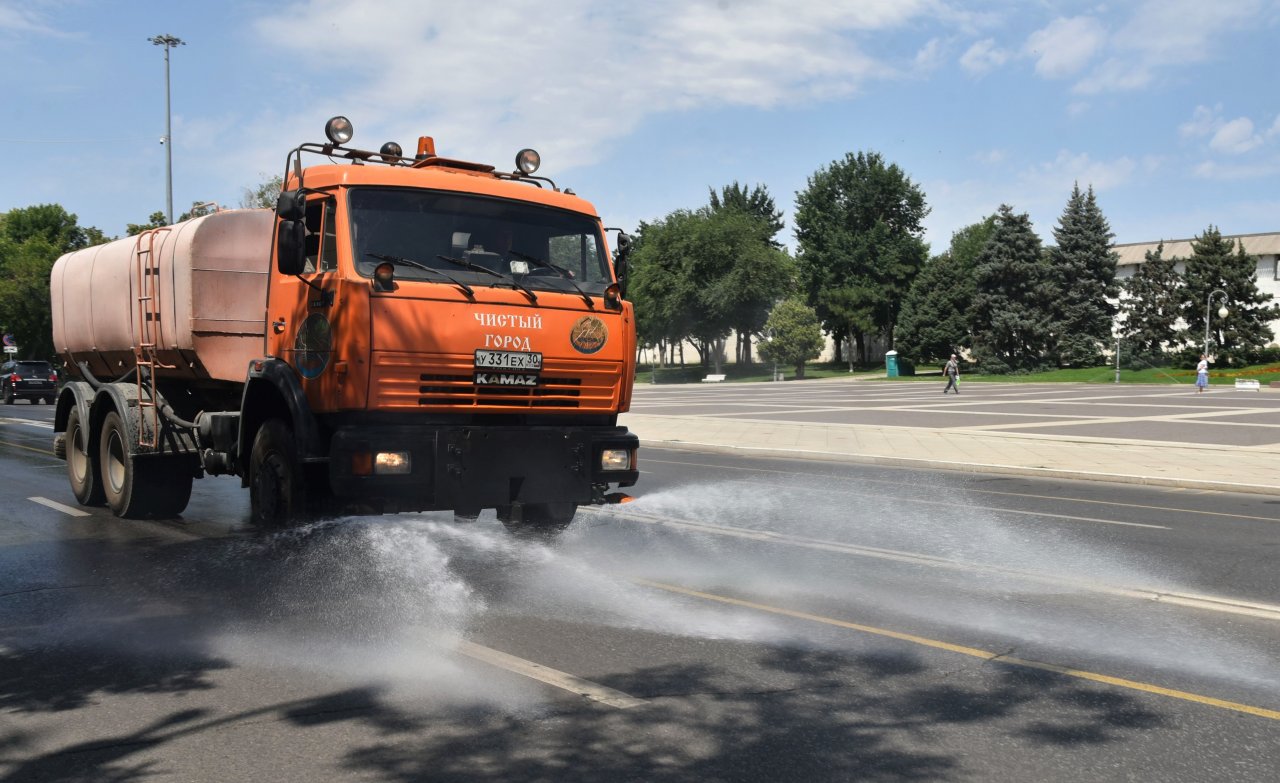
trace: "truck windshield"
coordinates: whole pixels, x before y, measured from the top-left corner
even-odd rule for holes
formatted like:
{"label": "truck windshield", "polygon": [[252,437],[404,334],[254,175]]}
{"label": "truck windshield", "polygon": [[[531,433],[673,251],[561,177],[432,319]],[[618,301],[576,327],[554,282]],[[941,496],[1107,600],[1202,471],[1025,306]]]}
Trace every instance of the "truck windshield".
{"label": "truck windshield", "polygon": [[[588,216],[521,202],[446,192],[367,187],[350,189],[348,200],[355,265],[359,274],[370,277],[383,256],[405,257],[465,280],[474,285],[487,286],[499,279],[459,265],[447,259],[458,259],[513,278],[531,288],[577,293],[574,286],[599,295],[613,280],[603,252],[598,221]],[[441,276],[408,264],[397,267],[396,278],[443,282]]]}

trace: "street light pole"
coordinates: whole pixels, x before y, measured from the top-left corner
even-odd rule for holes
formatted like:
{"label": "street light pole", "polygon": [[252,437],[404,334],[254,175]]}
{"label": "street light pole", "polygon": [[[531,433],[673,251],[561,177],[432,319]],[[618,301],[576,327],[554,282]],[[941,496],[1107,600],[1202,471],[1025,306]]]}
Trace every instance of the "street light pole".
{"label": "street light pole", "polygon": [[1226,318],[1229,313],[1228,309],[1225,305],[1225,301],[1228,295],[1223,289],[1216,289],[1207,296],[1206,305],[1204,349],[1203,354],[1209,356],[1210,322],[1211,324],[1211,305],[1212,301],[1215,296],[1221,295],[1224,301],[1224,305],[1219,309],[1218,313],[1221,319]]}
{"label": "street light pole", "polygon": [[147,39],[155,45],[164,47],[165,55],[166,128],[163,142],[166,148],[166,194],[167,220],[169,225],[173,225],[172,170],[171,102],[170,97],[170,57],[169,52],[171,48],[185,44],[185,42],[173,35],[165,34]]}

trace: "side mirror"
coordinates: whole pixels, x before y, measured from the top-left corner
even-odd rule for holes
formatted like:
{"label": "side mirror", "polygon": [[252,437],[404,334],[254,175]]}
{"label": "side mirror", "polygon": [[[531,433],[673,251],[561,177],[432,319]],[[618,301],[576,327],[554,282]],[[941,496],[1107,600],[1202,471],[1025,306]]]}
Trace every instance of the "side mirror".
{"label": "side mirror", "polygon": [[617,242],[617,255],[615,261],[615,267],[621,298],[626,299],[628,265],[628,258],[633,245],[631,236],[619,230]]}
{"label": "side mirror", "polygon": [[306,206],[304,193],[302,189],[286,190],[281,192],[277,200],[276,213],[279,218],[286,221],[300,221],[304,219]]}
{"label": "side mirror", "polygon": [[290,220],[283,220],[278,224],[277,245],[277,268],[280,273],[286,275],[299,275],[304,271],[306,262],[305,247],[306,232],[304,223],[300,218]]}

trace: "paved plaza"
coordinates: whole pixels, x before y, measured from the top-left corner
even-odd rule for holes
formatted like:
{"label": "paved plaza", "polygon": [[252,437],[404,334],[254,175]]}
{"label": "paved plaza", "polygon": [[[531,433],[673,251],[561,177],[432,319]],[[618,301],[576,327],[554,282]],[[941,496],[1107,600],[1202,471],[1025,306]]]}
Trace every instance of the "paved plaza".
{"label": "paved plaza", "polygon": [[942,382],[912,381],[893,382],[838,378],[779,383],[647,385],[641,375],[629,413],[620,418],[647,445],[998,473],[1112,481],[1200,489],[1280,494],[1280,393],[1274,390],[1246,391],[1217,386],[1200,395],[1189,384],[1173,386],[1050,384],[987,384],[962,382],[962,395],[942,394]]}

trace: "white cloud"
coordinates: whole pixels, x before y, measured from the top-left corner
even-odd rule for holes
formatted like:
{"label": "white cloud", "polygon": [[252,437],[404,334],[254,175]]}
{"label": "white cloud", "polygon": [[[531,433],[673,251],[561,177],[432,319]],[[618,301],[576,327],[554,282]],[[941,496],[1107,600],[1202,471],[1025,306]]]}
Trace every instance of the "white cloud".
{"label": "white cloud", "polygon": [[17,34],[21,35],[32,34],[51,36],[59,38],[72,37],[47,25],[40,13],[29,7],[20,7],[6,3],[0,3],[0,34]]}
{"label": "white cloud", "polygon": [[942,63],[945,55],[943,42],[938,38],[933,38],[928,41],[917,53],[914,59],[914,66],[917,71],[928,72],[937,69]]}
{"label": "white cloud", "polygon": [[960,58],[960,64],[967,71],[973,74],[982,74],[992,70],[1002,65],[1009,59],[1009,53],[997,47],[993,38],[987,38],[973,44]]}
{"label": "white cloud", "polygon": [[981,151],[972,155],[970,159],[985,165],[993,165],[1001,163],[1006,159],[1007,155],[1006,150],[996,149]]}
{"label": "white cloud", "polygon": [[1247,118],[1241,117],[1223,124],[1216,132],[1209,143],[1211,149],[1232,154],[1239,154],[1253,149],[1262,144],[1262,137],[1254,133],[1254,127],[1252,121]]}
{"label": "white cloud", "polygon": [[1074,153],[1062,149],[1053,160],[1029,168],[1021,175],[1024,182],[1043,192],[1061,191],[1066,194],[1074,183],[1079,183],[1082,189],[1092,186],[1096,192],[1117,187],[1129,182],[1139,167],[1134,160],[1126,156],[1109,161],[1093,160],[1088,153]]}
{"label": "white cloud", "polygon": [[1258,23],[1260,13],[1265,7],[1263,0],[1219,0],[1209,3],[1198,0],[1147,0],[1140,5],[1127,22],[1111,36],[1110,56],[1075,85],[1074,90],[1082,94],[1127,91],[1144,87],[1152,82],[1160,71],[1167,68],[1184,67],[1205,61],[1218,54],[1219,39],[1227,33]]}
{"label": "white cloud", "polygon": [[[651,114],[738,105],[766,109],[848,97],[873,81],[896,76],[897,69],[866,54],[861,42],[871,34],[897,28],[937,7],[934,0],[870,0],[853,4],[758,0],[732,3],[673,0],[606,6],[584,0],[563,0],[552,7],[534,0],[493,3],[423,3],[418,0],[387,0],[372,14],[365,5],[344,0],[308,0],[287,5],[257,23],[257,34],[306,66],[333,74],[331,94],[307,104],[339,108],[358,123],[389,137],[409,138],[432,131],[452,156],[488,155],[492,150],[534,145],[561,170],[600,161],[610,141],[626,136]],[[341,52],[342,69],[334,69],[334,52]]]}
{"label": "white cloud", "polygon": [[1222,116],[1222,105],[1211,108],[1202,105],[1196,107],[1191,120],[1180,125],[1179,132],[1183,137],[1194,138],[1211,137],[1208,146],[1214,151],[1231,154],[1240,154],[1254,149],[1262,145],[1266,139],[1280,132],[1280,117],[1265,134],[1256,133],[1252,120],[1246,117],[1241,117],[1227,121]]}
{"label": "white cloud", "polygon": [[1193,170],[1195,176],[1204,179],[1226,181],[1236,181],[1267,178],[1280,175],[1280,160],[1272,160],[1260,163],[1240,164],[1224,164],[1214,161],[1206,160],[1196,166]]}
{"label": "white cloud", "polygon": [[1179,133],[1184,137],[1198,137],[1207,136],[1214,132],[1221,124],[1220,113],[1222,108],[1220,104],[1212,108],[1201,105],[1197,106],[1193,113],[1192,119],[1179,126]]}
{"label": "white cloud", "polygon": [[1072,101],[1067,105],[1066,110],[1069,117],[1076,117],[1082,115],[1087,112],[1090,107],[1090,103],[1086,101]]}
{"label": "white cloud", "polygon": [[1091,17],[1058,18],[1046,27],[1031,34],[1024,47],[1024,53],[1037,59],[1035,69],[1037,73],[1048,78],[1059,78],[1071,75],[1085,67],[1106,42],[1106,30],[1100,21]]}

